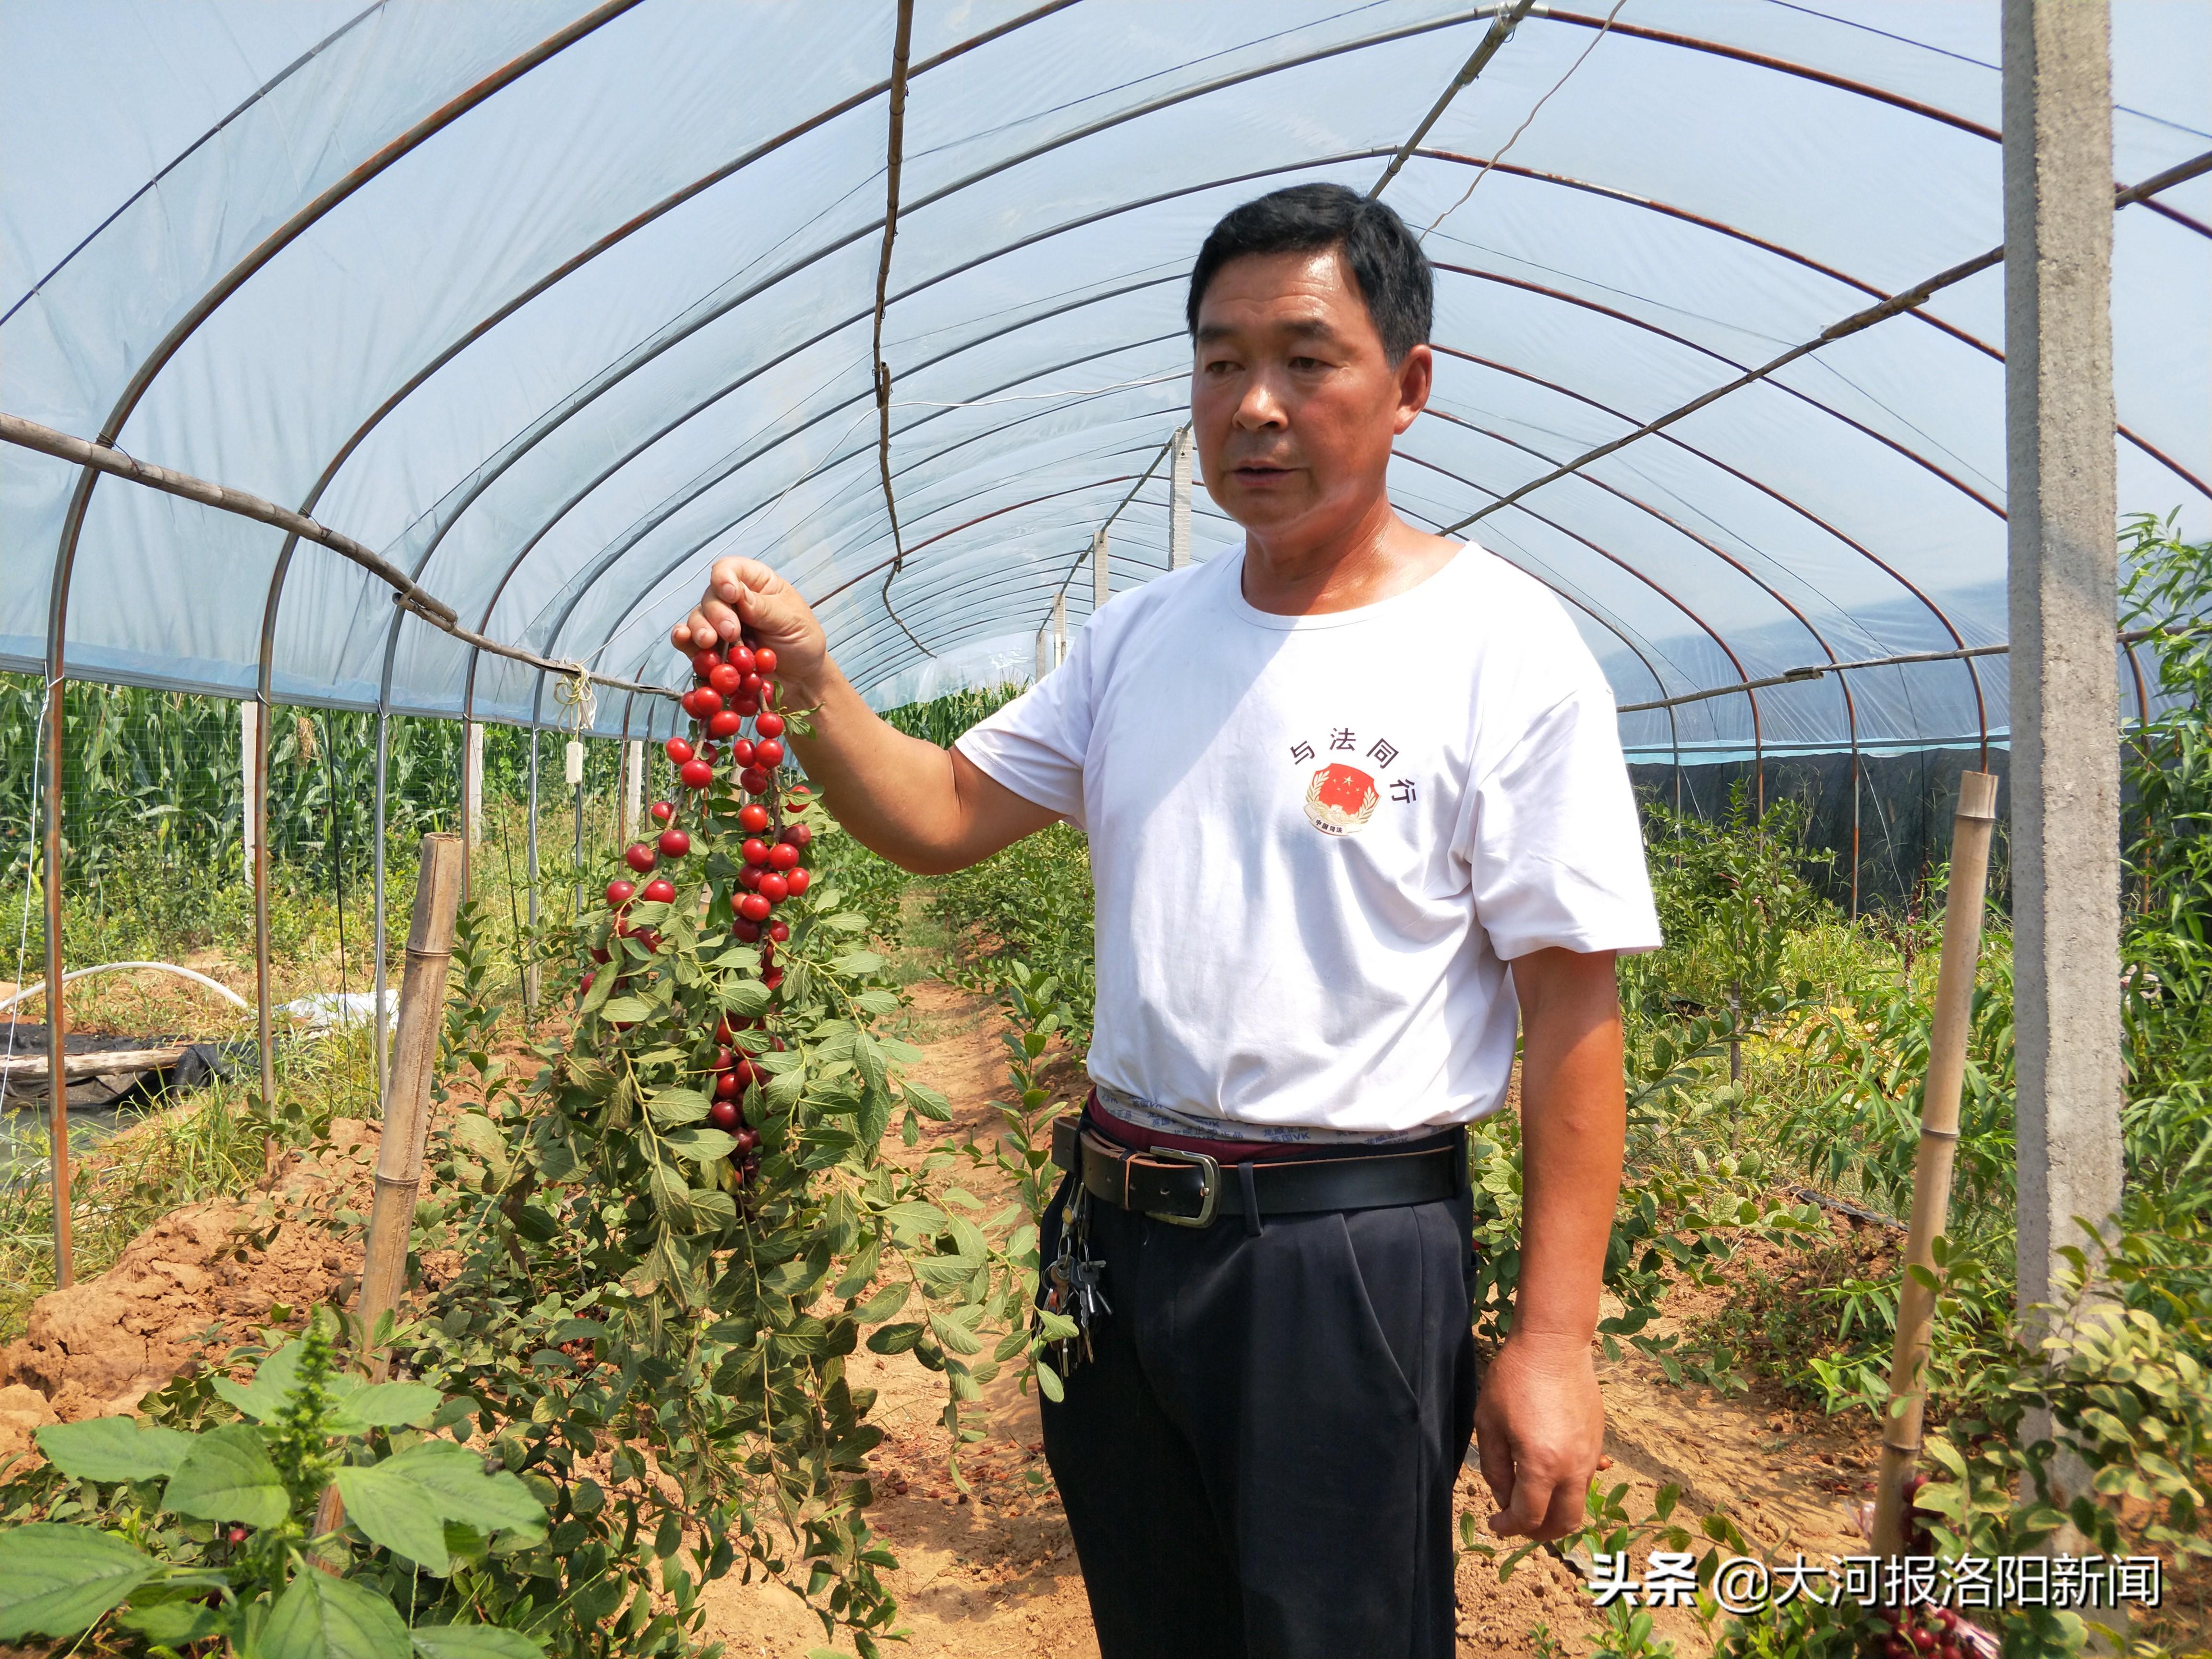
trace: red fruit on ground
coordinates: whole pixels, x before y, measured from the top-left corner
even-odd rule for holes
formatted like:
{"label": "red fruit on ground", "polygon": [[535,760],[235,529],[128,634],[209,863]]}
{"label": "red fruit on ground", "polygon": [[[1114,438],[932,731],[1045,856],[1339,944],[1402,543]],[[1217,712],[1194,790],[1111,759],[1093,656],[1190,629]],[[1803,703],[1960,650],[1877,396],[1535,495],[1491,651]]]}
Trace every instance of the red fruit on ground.
{"label": "red fruit on ground", "polygon": [[708,1113],[708,1121],[712,1127],[726,1132],[738,1130],[742,1120],[738,1107],[731,1100],[718,1100],[711,1105]]}
{"label": "red fruit on ground", "polygon": [[782,736],[786,728],[784,717],[769,711],[760,715],[756,724],[758,735],[763,738],[775,738]]}
{"label": "red fruit on ground", "polygon": [[792,869],[785,878],[790,896],[798,896],[805,892],[811,881],[809,872],[804,867]]}
{"label": "red fruit on ground", "polygon": [[790,936],[790,929],[787,923],[779,921],[772,923],[768,930],[768,936],[774,943],[780,944],[787,942]]}
{"label": "red fruit on ground", "polygon": [[772,770],[781,764],[785,757],[784,745],[778,740],[772,738],[760,740],[755,746],[754,763],[760,767]]}
{"label": "red fruit on ground", "polygon": [[767,808],[757,804],[748,804],[739,811],[739,822],[741,828],[750,834],[758,834],[767,830],[770,822],[770,816]]}
{"label": "red fruit on ground", "polygon": [[795,867],[800,860],[798,848],[786,842],[780,842],[775,845],[766,849],[766,859],[770,867],[778,872],[787,872]]}
{"label": "red fruit on ground", "polygon": [[708,677],[708,683],[717,694],[726,697],[732,694],[742,682],[744,672],[725,662],[717,665]]}
{"label": "red fruit on ground", "polygon": [[757,891],[772,904],[781,902],[789,894],[788,880],[785,875],[771,870],[762,875]]}
{"label": "red fruit on ground", "polygon": [[672,763],[680,768],[694,758],[693,746],[683,737],[672,737],[664,744],[664,750]]}
{"label": "red fruit on ground", "polygon": [[768,843],[757,837],[750,837],[744,842],[742,849],[743,862],[750,865],[764,864],[769,861],[771,850]]}
{"label": "red fruit on ground", "polygon": [[744,944],[757,944],[762,937],[762,931],[758,925],[751,921],[741,919],[732,922],[732,935]]}
{"label": "red fruit on ground", "polygon": [[711,786],[714,777],[714,769],[710,763],[703,760],[695,758],[683,764],[679,772],[679,779],[686,787],[695,790],[702,790]]}
{"label": "red fruit on ground", "polygon": [[618,908],[629,901],[635,890],[634,884],[625,880],[617,879],[609,883],[605,890],[605,896],[610,906]]}
{"label": "red fruit on ground", "polygon": [[778,664],[777,653],[771,648],[763,647],[755,653],[755,668],[763,676],[773,674],[776,670]]}
{"label": "red fruit on ground", "polygon": [[665,878],[657,878],[645,885],[641,894],[642,898],[649,902],[669,902],[676,898],[676,890],[673,884]]}
{"label": "red fruit on ground", "polygon": [[741,643],[730,647],[726,656],[729,664],[742,674],[754,672],[757,665],[756,653],[748,647]]}
{"label": "red fruit on ground", "polygon": [[743,919],[757,924],[767,921],[773,908],[769,901],[757,891],[747,894],[738,902],[738,909]]}
{"label": "red fruit on ground", "polygon": [[653,803],[649,812],[658,821],[665,823],[673,817],[675,810],[673,804],[666,801],[657,801]]}
{"label": "red fruit on ground", "polygon": [[716,738],[731,738],[741,729],[745,711],[739,708],[724,709],[713,713],[708,721],[708,729],[710,735]]}
{"label": "red fruit on ground", "polygon": [[745,768],[739,775],[740,786],[745,792],[758,796],[769,793],[772,787],[771,774],[757,766]]}
{"label": "red fruit on ground", "polygon": [[690,843],[688,833],[679,829],[670,829],[661,833],[658,842],[660,852],[668,857],[678,858],[686,855],[690,849]]}
{"label": "red fruit on ground", "polygon": [[741,769],[754,764],[756,745],[750,738],[739,738],[731,744],[730,750],[730,758],[732,764]]}
{"label": "red fruit on ground", "polygon": [[626,849],[624,855],[625,860],[632,869],[641,873],[651,870],[656,862],[656,857],[653,848],[643,843],[636,843]]}

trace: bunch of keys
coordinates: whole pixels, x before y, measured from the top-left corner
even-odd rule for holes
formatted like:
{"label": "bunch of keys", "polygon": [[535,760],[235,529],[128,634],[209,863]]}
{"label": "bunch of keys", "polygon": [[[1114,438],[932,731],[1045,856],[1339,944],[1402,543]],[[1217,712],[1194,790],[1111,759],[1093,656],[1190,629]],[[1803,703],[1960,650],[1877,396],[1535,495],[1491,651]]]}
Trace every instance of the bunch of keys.
{"label": "bunch of keys", "polygon": [[1084,1197],[1079,1194],[1064,1212],[1059,1253],[1046,1272],[1043,1308],[1072,1320],[1078,1328],[1076,1335],[1054,1343],[1056,1364],[1062,1376],[1071,1376],[1079,1364],[1094,1358],[1090,1331],[1094,1320],[1113,1311],[1102,1291],[1106,1264],[1090,1257],[1083,1220]]}

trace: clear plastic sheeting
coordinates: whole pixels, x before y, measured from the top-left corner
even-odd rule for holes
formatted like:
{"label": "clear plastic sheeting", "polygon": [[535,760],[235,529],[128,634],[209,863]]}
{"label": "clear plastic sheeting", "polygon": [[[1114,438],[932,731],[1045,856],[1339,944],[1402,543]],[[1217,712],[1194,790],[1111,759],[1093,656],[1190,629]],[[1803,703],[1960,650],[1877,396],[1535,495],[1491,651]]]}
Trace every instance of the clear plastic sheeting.
{"label": "clear plastic sheeting", "polygon": [[[0,408],[298,508],[382,551],[487,635],[617,677],[678,682],[665,635],[721,554],[768,558],[818,605],[847,672],[878,704],[1029,673],[1059,594],[1075,628],[1093,603],[1085,550],[1109,514],[1115,592],[1168,568],[1168,442],[1188,410],[1184,277],[1205,229],[1235,202],[1304,179],[1370,188],[1487,29],[1496,8],[1397,0],[1358,3],[918,3],[884,354],[893,375],[890,465],[904,557],[897,566],[879,475],[870,341],[884,223],[890,3],[176,3],[12,7],[0,15]],[[1539,7],[1451,105],[1386,190],[1438,263],[1437,398],[1401,442],[1393,496],[1413,521],[1439,527],[2002,239],[1996,6],[1630,0],[1618,9]],[[2005,636],[2002,269],[1990,270],[1483,519],[1471,533],[1560,592],[1627,704],[1838,661],[2000,642]],[[250,693],[264,666],[280,700],[560,726],[568,715],[538,670],[483,654],[407,615],[356,565],[253,524],[9,447],[0,451],[0,664],[39,668],[58,596],[71,676]],[[2116,215],[2114,309],[2121,504],[2212,522],[2212,179],[2197,178]],[[1624,716],[1624,739],[1650,754],[1924,746],[2003,733],[2004,658],[1876,669]],[[2117,183],[2132,184],[2212,149],[2212,9],[2123,0],[2113,8]],[[665,731],[669,706],[619,692],[598,698],[599,731]],[[1195,556],[1237,544],[1200,489]]]}

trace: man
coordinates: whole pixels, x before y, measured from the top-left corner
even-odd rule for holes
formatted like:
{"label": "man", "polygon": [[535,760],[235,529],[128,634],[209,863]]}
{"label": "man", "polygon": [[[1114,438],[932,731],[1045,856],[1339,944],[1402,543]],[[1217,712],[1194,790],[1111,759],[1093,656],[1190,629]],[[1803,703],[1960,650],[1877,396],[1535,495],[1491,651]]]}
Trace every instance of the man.
{"label": "man", "polygon": [[[1396,215],[1337,185],[1280,191],[1231,211],[1204,243],[1189,285],[1193,428],[1208,494],[1247,533],[1243,550],[1150,582],[1095,614],[1061,667],[945,751],[893,731],[862,705],[799,596],[760,563],[726,558],[673,641],[688,651],[749,628],[779,653],[789,705],[817,711],[799,756],[845,827],[886,858],[925,874],[961,869],[1061,817],[1089,830],[1098,921],[1094,1091],[1043,1241],[1054,1304],[1091,1314],[1060,1401],[1044,1406],[1045,1434],[1106,1657],[1447,1656],[1454,1650],[1452,1484],[1474,1429],[1499,1532],[1553,1539],[1577,1525],[1603,1433],[1590,1350],[1621,1157],[1624,1110],[1614,954],[1659,942],[1608,688],[1557,600],[1484,550],[1414,531],[1390,509],[1384,481],[1393,441],[1420,414],[1431,388],[1430,267]],[[1516,1006],[1522,1035],[1525,1222],[1513,1329],[1474,1391],[1462,1126],[1503,1105],[1515,1051]]]}

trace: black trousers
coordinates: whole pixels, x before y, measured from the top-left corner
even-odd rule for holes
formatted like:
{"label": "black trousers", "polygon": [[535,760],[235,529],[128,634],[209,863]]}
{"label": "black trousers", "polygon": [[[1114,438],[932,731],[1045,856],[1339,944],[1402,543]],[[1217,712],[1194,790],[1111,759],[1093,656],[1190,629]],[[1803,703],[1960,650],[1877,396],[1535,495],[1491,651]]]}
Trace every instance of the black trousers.
{"label": "black trousers", "polygon": [[[1464,1197],[1412,1206],[1267,1218],[1255,1237],[1239,1217],[1192,1231],[1090,1201],[1089,1246],[1107,1265],[1104,1289],[1113,1312],[1093,1329],[1094,1358],[1066,1379],[1064,1401],[1042,1405],[1046,1452],[1069,1520],[1104,1659],[1448,1659],[1455,1649],[1453,1483],[1471,1438],[1476,1383],[1471,1323],[1471,1207]],[[1048,1263],[1058,1251],[1065,1183],[1041,1241]]]}

